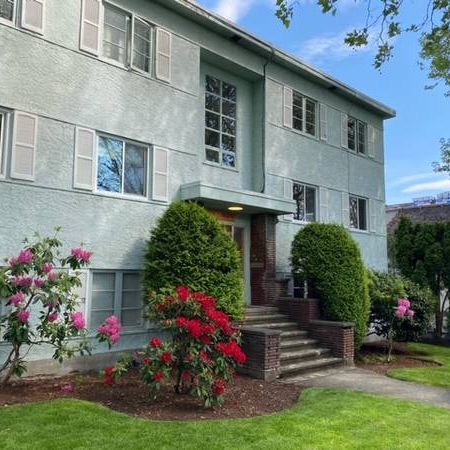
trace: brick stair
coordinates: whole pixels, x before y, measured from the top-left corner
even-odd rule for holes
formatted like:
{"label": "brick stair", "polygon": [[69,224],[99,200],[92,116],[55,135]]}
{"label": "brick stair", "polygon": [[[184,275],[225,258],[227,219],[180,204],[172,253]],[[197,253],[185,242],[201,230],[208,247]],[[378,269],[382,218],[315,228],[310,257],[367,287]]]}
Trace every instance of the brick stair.
{"label": "brick stair", "polygon": [[280,340],[280,362],[281,366],[280,371],[280,378],[284,381],[294,380],[306,374],[313,374],[318,376],[332,369],[344,366],[344,359],[333,357],[331,350],[321,345],[319,341],[311,338],[307,331],[300,330],[297,323],[289,319],[289,316],[284,314],[276,307],[266,306],[262,307],[248,306],[244,322],[246,329],[269,329],[281,331]]}

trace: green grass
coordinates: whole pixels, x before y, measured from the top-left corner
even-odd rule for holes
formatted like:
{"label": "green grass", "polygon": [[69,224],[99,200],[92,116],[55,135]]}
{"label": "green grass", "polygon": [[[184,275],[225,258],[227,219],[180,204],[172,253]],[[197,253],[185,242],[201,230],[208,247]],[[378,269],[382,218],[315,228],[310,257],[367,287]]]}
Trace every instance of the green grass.
{"label": "green grass", "polygon": [[251,419],[208,422],[153,422],[132,418],[109,410],[101,406],[82,401],[65,399],[50,402],[4,408],[0,409],[0,449],[23,449],[44,450],[63,449],[159,449],[209,449],[371,449],[450,449],[450,435],[448,427],[450,420],[450,410],[433,406],[348,391],[310,389],[304,392],[298,405],[292,409],[273,415]]}
{"label": "green grass", "polygon": [[440,367],[417,368],[403,369],[393,369],[388,372],[389,376],[403,380],[441,387],[450,388],[450,348],[440,346],[425,344],[409,344],[409,348],[415,352],[423,354],[428,358],[443,365]]}

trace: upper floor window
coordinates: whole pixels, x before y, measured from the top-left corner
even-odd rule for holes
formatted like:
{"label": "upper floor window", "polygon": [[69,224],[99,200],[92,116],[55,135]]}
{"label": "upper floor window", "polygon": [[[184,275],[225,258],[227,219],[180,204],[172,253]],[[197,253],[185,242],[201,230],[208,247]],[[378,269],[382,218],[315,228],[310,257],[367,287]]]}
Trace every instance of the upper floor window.
{"label": "upper floor window", "polygon": [[97,191],[107,192],[145,197],[147,194],[147,178],[148,156],[149,150],[147,146],[126,141],[121,139],[105,136],[98,136],[98,143]]}
{"label": "upper floor window", "polygon": [[316,221],[316,188],[314,187],[298,183],[293,183],[293,198],[296,202],[296,210],[293,217],[295,221],[296,220],[304,222],[312,222]]}
{"label": "upper floor window", "polygon": [[6,115],[4,112],[0,111],[0,175],[4,175],[3,158],[4,160],[4,148],[6,137]]}
{"label": "upper floor window", "polygon": [[348,149],[352,150],[362,154],[366,154],[367,127],[365,123],[352,117],[348,117],[348,123],[347,127],[348,131]]}
{"label": "upper floor window", "polygon": [[367,230],[367,200],[359,197],[350,195],[349,200],[350,227],[356,229],[363,230]]}
{"label": "upper floor window", "polygon": [[228,167],[236,167],[236,142],[237,120],[237,92],[236,87],[230,84],[213,77],[207,76],[205,90],[205,134],[206,160],[215,163]]}
{"label": "upper floor window", "polygon": [[317,102],[293,90],[292,120],[293,120],[292,126],[295,129],[300,131],[315,137],[317,133]]}
{"label": "upper floor window", "polygon": [[5,20],[10,22],[14,22],[16,1],[14,0],[0,0],[0,19]]}

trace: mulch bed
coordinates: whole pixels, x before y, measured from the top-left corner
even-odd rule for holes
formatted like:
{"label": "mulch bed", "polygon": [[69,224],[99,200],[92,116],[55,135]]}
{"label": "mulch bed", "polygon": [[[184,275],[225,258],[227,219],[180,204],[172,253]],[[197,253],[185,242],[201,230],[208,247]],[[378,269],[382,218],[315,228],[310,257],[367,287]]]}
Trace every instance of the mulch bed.
{"label": "mulch bed", "polygon": [[[161,391],[156,400],[152,400],[146,387],[139,379],[136,373],[129,373],[115,386],[106,386],[103,382],[103,378],[93,373],[59,378],[42,378],[30,380],[21,380],[13,383],[6,388],[0,390],[0,407],[61,398],[73,398],[95,402],[120,412],[133,416],[154,420],[190,420],[240,418],[247,418],[271,413],[288,408],[297,403],[301,389],[297,386],[278,383],[269,383],[243,376],[236,375],[234,383],[230,385],[225,395],[225,406],[207,409],[197,400],[187,395],[176,395],[171,387]],[[64,393],[64,387],[68,385],[74,385],[74,393]]]}
{"label": "mulch bed", "polygon": [[383,341],[363,345],[359,353],[359,356],[355,362],[357,367],[364,369],[371,370],[380,374],[385,375],[392,369],[401,368],[439,367],[439,364],[425,359],[419,354],[409,350],[406,343],[394,343],[393,352],[393,360],[389,363],[386,362],[388,343]]}

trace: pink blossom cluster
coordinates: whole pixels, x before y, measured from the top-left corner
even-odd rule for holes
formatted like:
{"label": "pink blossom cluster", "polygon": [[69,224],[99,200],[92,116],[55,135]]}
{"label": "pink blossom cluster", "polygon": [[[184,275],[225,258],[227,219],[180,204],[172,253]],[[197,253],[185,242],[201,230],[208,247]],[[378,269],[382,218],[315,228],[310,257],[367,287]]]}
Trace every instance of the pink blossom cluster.
{"label": "pink blossom cluster", "polygon": [[12,305],[16,307],[17,307],[24,302],[26,298],[26,294],[20,291],[10,296],[8,300],[8,304]]}
{"label": "pink blossom cluster", "polygon": [[71,252],[72,256],[84,263],[88,263],[93,255],[93,253],[86,250],[82,248],[75,248],[71,250]]}
{"label": "pink blossom cluster", "polygon": [[26,310],[20,310],[17,315],[18,320],[24,324],[27,324],[29,320],[30,316],[30,311]]}
{"label": "pink blossom cluster", "polygon": [[31,287],[33,283],[33,278],[29,276],[14,276],[16,277],[12,277],[11,281],[14,286],[19,287]]}
{"label": "pink blossom cluster", "polygon": [[23,264],[30,264],[33,262],[33,258],[34,256],[31,250],[27,249],[28,250],[22,250],[19,255],[18,257],[11,258],[9,261],[10,266],[12,267]]}
{"label": "pink blossom cluster", "polygon": [[86,321],[83,313],[81,312],[75,312],[71,314],[71,318],[73,326],[75,329],[80,330],[84,329],[86,325]]}
{"label": "pink blossom cluster", "polygon": [[54,312],[48,315],[48,321],[51,323],[56,322],[58,320],[59,316],[60,315],[56,312]]}
{"label": "pink blossom cluster", "polygon": [[42,267],[42,272],[47,275],[52,272],[55,267],[53,267],[55,266],[51,263],[46,262]]}
{"label": "pink blossom cluster", "polygon": [[407,299],[398,299],[397,307],[395,313],[396,317],[401,318],[407,317],[409,318],[413,318],[415,314],[415,311],[411,309],[411,302]]}
{"label": "pink blossom cluster", "polygon": [[101,335],[112,344],[116,344],[119,342],[121,337],[120,334],[122,330],[122,327],[118,318],[114,315],[107,318],[104,324],[99,327],[99,334]]}

